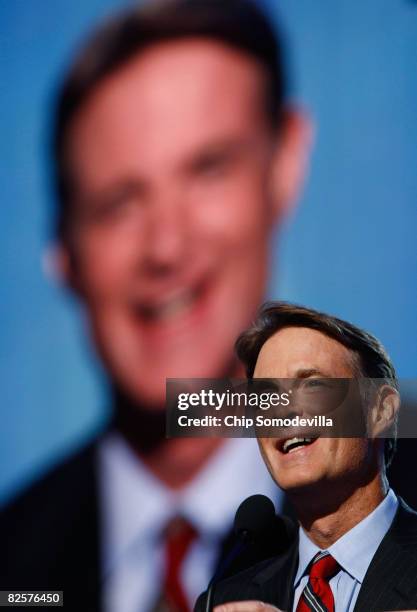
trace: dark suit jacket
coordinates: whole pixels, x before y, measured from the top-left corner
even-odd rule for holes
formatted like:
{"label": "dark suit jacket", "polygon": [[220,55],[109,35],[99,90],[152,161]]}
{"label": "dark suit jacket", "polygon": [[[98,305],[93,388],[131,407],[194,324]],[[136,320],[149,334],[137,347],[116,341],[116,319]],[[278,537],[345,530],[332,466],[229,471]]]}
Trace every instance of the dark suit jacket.
{"label": "dark suit jacket", "polygon": [[[392,525],[380,545],[368,569],[355,606],[355,612],[377,612],[389,610],[417,609],[417,513],[412,510],[400,499],[400,504]],[[221,582],[216,587],[214,603],[219,604],[233,601],[258,600],[272,604],[285,611],[291,611],[293,603],[293,583],[298,564],[298,544],[296,540],[286,553],[276,558],[264,561],[247,570]],[[202,594],[196,605],[196,611],[204,611],[205,594]]]}
{"label": "dark suit jacket", "polygon": [[95,442],[66,461],[6,507],[0,514],[0,539],[3,551],[0,557],[0,590],[64,590],[64,607],[69,610],[82,610],[94,612],[99,610],[99,558],[100,554],[97,482],[95,459],[96,447]]}
{"label": "dark suit jacket", "polygon": [[[100,528],[100,511],[98,497],[98,479],[96,457],[98,439],[56,468],[48,475],[0,512],[0,539],[2,551],[0,558],[0,590],[63,590],[65,610],[96,612],[101,611],[100,561],[101,557]],[[267,533],[264,540],[255,547],[248,548],[231,567],[228,573],[232,574],[252,565],[260,560],[278,553],[280,549],[287,546],[281,525],[273,526],[274,535]],[[233,544],[229,526],[225,525],[225,537],[219,552],[219,562]]]}

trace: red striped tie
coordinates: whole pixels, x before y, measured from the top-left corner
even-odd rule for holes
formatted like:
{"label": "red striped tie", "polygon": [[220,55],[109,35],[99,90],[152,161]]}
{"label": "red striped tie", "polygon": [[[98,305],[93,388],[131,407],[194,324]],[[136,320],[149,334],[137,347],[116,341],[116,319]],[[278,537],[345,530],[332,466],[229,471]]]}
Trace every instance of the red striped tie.
{"label": "red striped tie", "polygon": [[333,594],[328,581],[339,572],[340,567],[337,562],[328,552],[324,551],[317,554],[310,567],[309,578],[308,582],[301,595],[295,612],[334,612],[335,604]]}
{"label": "red striped tie", "polygon": [[188,612],[190,609],[183,587],[181,579],[181,572],[183,563],[191,545],[197,534],[192,525],[182,518],[177,518],[169,522],[166,532],[165,548],[166,562],[166,569],[164,585],[164,598],[167,608],[170,612]]}

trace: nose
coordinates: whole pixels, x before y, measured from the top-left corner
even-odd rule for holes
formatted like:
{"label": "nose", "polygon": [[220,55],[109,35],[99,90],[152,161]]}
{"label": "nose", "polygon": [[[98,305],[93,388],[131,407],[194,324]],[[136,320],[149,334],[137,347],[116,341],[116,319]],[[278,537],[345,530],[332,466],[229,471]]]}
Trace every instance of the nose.
{"label": "nose", "polygon": [[285,417],[288,418],[293,418],[297,416],[302,417],[304,413],[304,408],[301,403],[296,400],[292,402],[291,402],[289,406],[285,408]]}
{"label": "nose", "polygon": [[181,264],[186,257],[189,241],[189,220],[184,200],[179,193],[175,194],[171,192],[154,200],[148,211],[148,220],[144,252],[145,265],[154,272],[156,271],[163,273],[171,270]]}

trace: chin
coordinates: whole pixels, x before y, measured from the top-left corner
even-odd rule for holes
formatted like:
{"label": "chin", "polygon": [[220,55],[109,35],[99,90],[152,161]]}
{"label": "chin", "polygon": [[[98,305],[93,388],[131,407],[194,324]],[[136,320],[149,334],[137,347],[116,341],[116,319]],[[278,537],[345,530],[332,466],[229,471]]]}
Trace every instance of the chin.
{"label": "chin", "polygon": [[147,411],[156,412],[161,412],[165,410],[166,406],[166,388],[165,377],[162,382],[158,381],[155,385],[149,385],[149,379],[147,386],[138,384],[138,379],[132,382],[132,384],[124,387],[130,396],[132,403]]}
{"label": "chin", "polygon": [[290,494],[295,493],[312,490],[312,491],[317,490],[320,485],[320,479],[305,475],[307,476],[303,477],[285,480],[281,482],[276,481],[279,487],[284,491]]}
{"label": "chin", "polygon": [[319,466],[312,464],[305,465],[300,465],[291,469],[292,468],[277,468],[270,472],[277,484],[284,492],[293,493],[311,490],[314,491],[319,491],[322,483],[326,481],[326,478],[324,474],[319,468]]}

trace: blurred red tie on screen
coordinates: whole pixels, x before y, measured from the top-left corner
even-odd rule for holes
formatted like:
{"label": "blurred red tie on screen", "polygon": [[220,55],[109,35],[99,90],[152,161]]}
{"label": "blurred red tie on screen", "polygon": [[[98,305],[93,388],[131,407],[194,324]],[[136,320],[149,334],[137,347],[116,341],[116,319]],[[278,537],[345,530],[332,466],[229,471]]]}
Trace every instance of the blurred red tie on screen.
{"label": "blurred red tie on screen", "polygon": [[171,612],[189,612],[191,609],[189,605],[182,581],[181,573],[185,559],[193,542],[197,536],[197,532],[194,528],[188,521],[181,517],[176,517],[168,523],[165,532],[165,574],[162,598],[162,607],[156,608]]}

